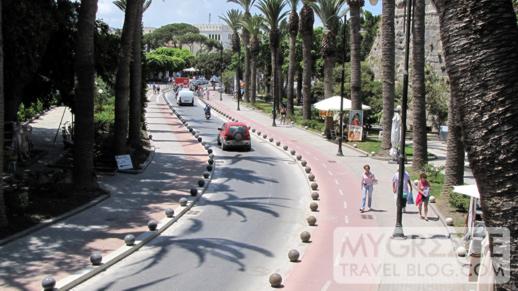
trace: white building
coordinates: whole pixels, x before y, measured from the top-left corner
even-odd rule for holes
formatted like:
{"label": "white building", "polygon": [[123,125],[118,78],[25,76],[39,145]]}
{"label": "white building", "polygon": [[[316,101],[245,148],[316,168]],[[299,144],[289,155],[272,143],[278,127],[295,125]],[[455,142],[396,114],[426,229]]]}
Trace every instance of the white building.
{"label": "white building", "polygon": [[198,28],[201,34],[211,39],[214,39],[222,42],[224,49],[230,49],[231,47],[232,29],[231,31],[230,27],[224,24],[195,24],[194,26]]}

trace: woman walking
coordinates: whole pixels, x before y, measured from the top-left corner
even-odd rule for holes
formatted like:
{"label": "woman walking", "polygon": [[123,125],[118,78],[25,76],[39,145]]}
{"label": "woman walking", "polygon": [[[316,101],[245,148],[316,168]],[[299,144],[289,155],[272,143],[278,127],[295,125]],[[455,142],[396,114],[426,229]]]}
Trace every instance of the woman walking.
{"label": "woman walking", "polygon": [[[416,199],[416,205],[418,206],[420,218],[425,220],[428,221],[428,204],[430,192],[430,185],[428,181],[427,182],[427,177],[425,173],[421,173],[419,181],[417,186],[418,190],[418,195]],[[424,203],[424,215],[423,217],[422,211],[422,207]]]}
{"label": "woman walking", "polygon": [[[370,166],[368,164],[363,166],[364,172],[362,176],[361,185],[362,199],[360,211],[362,213],[371,209],[372,200],[373,186],[377,181],[374,175],[370,170]],[[367,203],[367,208],[366,206]]]}

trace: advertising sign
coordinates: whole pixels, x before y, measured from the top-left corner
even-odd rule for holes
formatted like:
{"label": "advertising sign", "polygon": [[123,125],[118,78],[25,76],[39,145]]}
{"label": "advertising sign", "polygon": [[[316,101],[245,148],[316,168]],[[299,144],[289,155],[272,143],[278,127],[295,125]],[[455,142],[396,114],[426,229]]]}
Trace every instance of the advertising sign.
{"label": "advertising sign", "polygon": [[348,131],[348,140],[351,141],[362,141],[363,129],[363,111],[361,110],[351,110],[349,114]]}

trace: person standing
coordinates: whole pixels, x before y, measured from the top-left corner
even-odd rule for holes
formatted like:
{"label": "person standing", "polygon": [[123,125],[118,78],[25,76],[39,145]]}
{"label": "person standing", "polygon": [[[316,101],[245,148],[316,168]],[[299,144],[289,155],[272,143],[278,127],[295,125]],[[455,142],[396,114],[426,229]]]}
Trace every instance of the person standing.
{"label": "person standing", "polygon": [[[407,199],[408,195],[412,195],[412,185],[410,180],[410,176],[406,170],[405,170],[404,174],[403,185],[402,209],[403,212],[406,212],[406,207]],[[393,193],[397,196],[399,184],[399,169],[394,175],[392,179],[392,183]]]}
{"label": "person standing", "polygon": [[[428,210],[428,204],[430,193],[430,185],[428,181],[427,182],[427,177],[425,173],[421,173],[420,176],[417,187],[418,189],[418,195],[416,199],[416,205],[418,206],[420,218],[425,220],[428,221],[428,216],[427,218]],[[422,214],[422,207],[424,203],[424,217]]]}
{"label": "person standing", "polygon": [[372,200],[373,186],[377,181],[374,174],[370,171],[370,166],[367,164],[363,166],[364,172],[362,176],[361,185],[362,198],[360,212],[362,213],[371,209]]}

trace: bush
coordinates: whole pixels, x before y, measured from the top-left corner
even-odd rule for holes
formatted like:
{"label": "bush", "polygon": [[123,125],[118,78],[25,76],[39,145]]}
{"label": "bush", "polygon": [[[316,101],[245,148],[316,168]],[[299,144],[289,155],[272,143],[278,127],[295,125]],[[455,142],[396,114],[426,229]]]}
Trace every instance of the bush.
{"label": "bush", "polygon": [[464,195],[455,193],[454,192],[450,192],[449,197],[449,202],[451,206],[458,210],[463,212],[467,212],[469,208],[470,200],[470,198]]}

